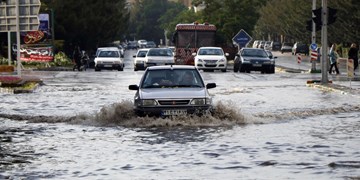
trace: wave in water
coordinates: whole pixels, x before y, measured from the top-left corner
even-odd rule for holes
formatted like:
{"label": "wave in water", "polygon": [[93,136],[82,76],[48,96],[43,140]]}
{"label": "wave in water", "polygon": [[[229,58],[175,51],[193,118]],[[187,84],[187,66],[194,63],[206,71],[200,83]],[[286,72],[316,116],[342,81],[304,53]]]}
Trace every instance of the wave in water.
{"label": "wave in water", "polygon": [[119,103],[115,103],[104,107],[98,112],[90,114],[80,114],[73,116],[66,117],[64,116],[36,116],[20,115],[0,114],[0,118],[5,118],[13,120],[24,121],[35,123],[61,123],[78,124],[96,126],[112,126],[135,127],[175,127],[179,126],[200,127],[207,127],[230,126],[250,124],[268,123],[279,120],[289,120],[309,117],[330,114],[335,114],[351,112],[360,112],[360,106],[347,105],[340,107],[334,107],[322,109],[283,110],[278,112],[266,112],[248,115],[240,111],[238,107],[231,102],[219,102],[214,106],[214,115],[193,116],[189,115],[185,116],[177,116],[164,118],[158,117],[139,117],[134,114],[133,109],[133,102],[126,100]]}

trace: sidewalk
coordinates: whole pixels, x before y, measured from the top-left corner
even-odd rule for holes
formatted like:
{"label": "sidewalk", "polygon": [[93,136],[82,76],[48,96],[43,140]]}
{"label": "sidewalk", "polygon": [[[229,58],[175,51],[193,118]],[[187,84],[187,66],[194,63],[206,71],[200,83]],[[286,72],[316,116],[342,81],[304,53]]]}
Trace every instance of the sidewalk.
{"label": "sidewalk", "polygon": [[[334,73],[330,74],[327,71],[328,80],[331,82],[327,84],[322,84],[321,81],[322,77],[321,68],[322,63],[316,62],[316,70],[314,74],[314,79],[310,79],[307,83],[308,86],[313,87],[319,88],[326,91],[336,91],[345,94],[353,94],[360,95],[360,68],[357,69],[353,78],[349,78],[347,74],[347,58],[341,58],[338,62],[338,67],[340,72],[339,76]],[[310,56],[301,56],[301,63],[296,65],[296,60],[297,56],[292,56],[293,60],[289,60],[293,63],[289,63],[279,60],[281,61],[276,62],[276,66],[279,71],[283,71],[293,73],[311,73],[312,65],[310,61]]]}

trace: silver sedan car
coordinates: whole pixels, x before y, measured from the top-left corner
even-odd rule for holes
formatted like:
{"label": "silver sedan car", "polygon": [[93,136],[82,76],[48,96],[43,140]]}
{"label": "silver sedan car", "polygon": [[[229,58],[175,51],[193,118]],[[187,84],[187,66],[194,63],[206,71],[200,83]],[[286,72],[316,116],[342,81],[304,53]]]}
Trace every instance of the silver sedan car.
{"label": "silver sedan car", "polygon": [[207,90],[216,87],[216,83],[209,83],[205,85],[203,80],[197,68],[193,66],[179,65],[168,65],[166,66],[153,66],[147,68],[141,80],[139,85],[130,85],[129,90],[137,90],[134,99],[135,113],[139,116],[164,116],[185,115],[189,114],[202,115],[212,111],[212,98]]}

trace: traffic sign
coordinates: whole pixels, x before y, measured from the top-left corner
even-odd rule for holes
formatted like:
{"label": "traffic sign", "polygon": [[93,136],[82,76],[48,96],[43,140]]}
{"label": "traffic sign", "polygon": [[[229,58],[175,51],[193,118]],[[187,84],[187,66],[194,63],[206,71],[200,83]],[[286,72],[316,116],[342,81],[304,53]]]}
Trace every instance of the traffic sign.
{"label": "traffic sign", "polygon": [[233,39],[233,43],[234,42],[240,46],[240,48],[246,47],[248,43],[252,40],[252,37],[247,34],[249,33],[247,33],[242,29],[233,37],[232,41]]}
{"label": "traffic sign", "polygon": [[313,45],[312,43],[310,47],[311,49],[312,50],[316,50],[317,48],[317,44],[313,43]]}
{"label": "traffic sign", "polygon": [[[20,0],[22,1],[14,0],[5,0],[0,2],[0,32],[16,32],[16,16],[19,16],[19,25],[20,31],[34,31],[38,30],[39,25],[39,21],[38,16],[41,4],[40,0]],[[16,10],[17,8],[16,5],[16,1],[20,2],[19,3],[19,11],[17,14]]]}

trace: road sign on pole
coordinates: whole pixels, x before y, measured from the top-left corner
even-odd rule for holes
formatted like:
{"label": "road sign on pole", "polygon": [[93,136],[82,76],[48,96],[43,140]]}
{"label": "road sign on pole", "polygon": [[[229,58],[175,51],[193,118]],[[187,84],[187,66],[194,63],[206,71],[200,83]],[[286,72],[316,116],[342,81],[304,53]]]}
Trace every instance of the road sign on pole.
{"label": "road sign on pole", "polygon": [[246,47],[248,43],[252,40],[252,37],[242,29],[233,37],[232,41],[233,40],[237,45],[238,43],[239,48],[241,48]]}

